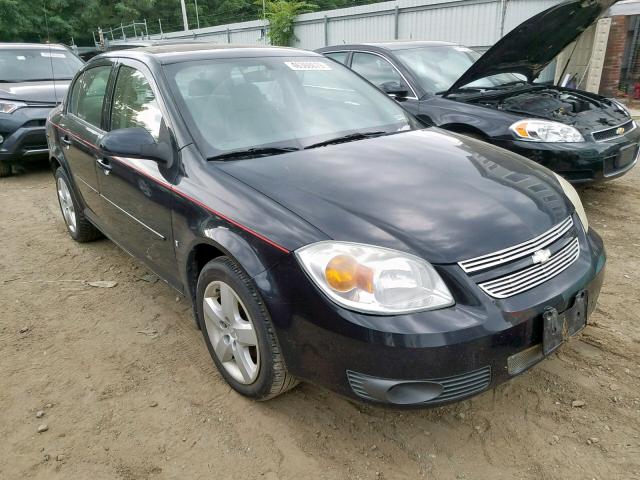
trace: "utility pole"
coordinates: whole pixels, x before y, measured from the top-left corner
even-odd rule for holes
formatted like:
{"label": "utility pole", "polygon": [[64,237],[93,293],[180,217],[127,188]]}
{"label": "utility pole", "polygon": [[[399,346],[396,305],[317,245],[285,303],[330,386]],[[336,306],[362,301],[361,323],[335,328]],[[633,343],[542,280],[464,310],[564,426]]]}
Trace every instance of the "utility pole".
{"label": "utility pole", "polygon": [[194,0],[195,6],[196,19],[197,23],[197,28],[200,29],[199,15],[198,10],[198,5],[197,0]]}
{"label": "utility pole", "polygon": [[185,0],[181,0],[182,18],[183,16],[184,31],[190,30],[189,29],[187,15],[186,7],[185,4]]}
{"label": "utility pole", "polygon": [[264,37],[263,41],[266,46],[267,43],[267,29],[266,10],[266,1],[264,0],[262,0],[263,12],[264,33]]}

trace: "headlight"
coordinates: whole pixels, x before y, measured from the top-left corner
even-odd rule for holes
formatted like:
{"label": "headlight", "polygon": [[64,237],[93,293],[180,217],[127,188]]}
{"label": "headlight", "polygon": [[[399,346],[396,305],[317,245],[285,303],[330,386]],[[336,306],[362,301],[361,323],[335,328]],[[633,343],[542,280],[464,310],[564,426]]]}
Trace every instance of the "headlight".
{"label": "headlight", "polygon": [[427,261],[409,254],[385,248],[345,242],[323,241],[299,248],[295,253],[300,263],[318,287],[335,302],[351,310],[377,314],[396,314],[441,308],[452,305],[454,301],[450,292],[434,268]]}
{"label": "headlight", "polygon": [[5,100],[0,99],[0,113],[4,113],[9,114],[20,108],[27,106],[25,103],[17,101]]}
{"label": "headlight", "polygon": [[517,122],[511,125],[510,129],[514,134],[518,138],[531,141],[550,142],[582,142],[585,140],[578,130],[571,126],[556,122],[532,119],[526,119]]}
{"label": "headlight", "polygon": [[588,231],[589,227],[587,216],[583,206],[580,198],[577,192],[573,186],[561,176],[557,174],[555,175],[559,182],[565,195],[566,195],[574,206],[577,214],[583,226],[585,231]]}

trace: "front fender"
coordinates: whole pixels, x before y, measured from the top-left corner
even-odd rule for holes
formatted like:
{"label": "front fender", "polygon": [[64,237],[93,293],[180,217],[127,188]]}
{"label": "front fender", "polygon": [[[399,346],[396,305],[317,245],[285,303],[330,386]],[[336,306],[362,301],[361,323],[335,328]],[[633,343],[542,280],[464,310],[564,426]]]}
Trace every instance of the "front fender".
{"label": "front fender", "polygon": [[434,124],[445,129],[452,125],[462,125],[477,130],[487,137],[492,138],[511,137],[508,126],[524,117],[513,114],[485,107],[439,97],[431,97],[421,102],[420,111],[431,118]]}

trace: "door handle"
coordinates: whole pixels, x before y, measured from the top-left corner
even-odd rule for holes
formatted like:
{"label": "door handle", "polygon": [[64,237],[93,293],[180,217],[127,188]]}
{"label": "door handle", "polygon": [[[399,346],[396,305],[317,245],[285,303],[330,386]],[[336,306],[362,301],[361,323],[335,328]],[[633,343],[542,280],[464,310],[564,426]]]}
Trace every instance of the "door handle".
{"label": "door handle", "polygon": [[112,169],[112,165],[111,165],[109,160],[105,158],[97,158],[96,161],[98,165],[103,171],[105,175],[109,175],[109,174]]}
{"label": "door handle", "polygon": [[72,142],[71,141],[67,135],[63,135],[65,136],[60,137],[60,141],[68,148],[70,147]]}

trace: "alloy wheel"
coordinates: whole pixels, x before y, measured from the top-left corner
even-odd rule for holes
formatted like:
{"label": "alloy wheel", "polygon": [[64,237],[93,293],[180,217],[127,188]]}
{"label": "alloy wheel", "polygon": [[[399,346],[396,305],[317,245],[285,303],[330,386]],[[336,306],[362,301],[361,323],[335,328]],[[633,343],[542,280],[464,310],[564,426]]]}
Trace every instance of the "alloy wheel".
{"label": "alloy wheel", "polygon": [[252,319],[236,292],[227,283],[220,281],[213,281],[205,288],[203,303],[203,310],[207,333],[211,344],[218,359],[227,372],[239,383],[247,385],[253,383],[258,376],[260,365],[260,358],[257,334]]}
{"label": "alloy wheel", "polygon": [[59,177],[57,180],[57,190],[61,208],[65,221],[69,229],[73,233],[75,233],[77,228],[77,222],[75,209],[69,188],[63,178]]}

